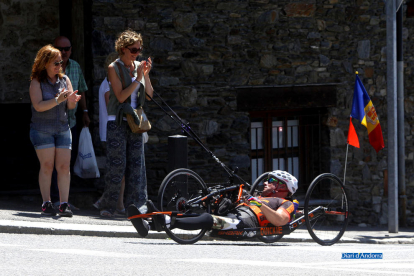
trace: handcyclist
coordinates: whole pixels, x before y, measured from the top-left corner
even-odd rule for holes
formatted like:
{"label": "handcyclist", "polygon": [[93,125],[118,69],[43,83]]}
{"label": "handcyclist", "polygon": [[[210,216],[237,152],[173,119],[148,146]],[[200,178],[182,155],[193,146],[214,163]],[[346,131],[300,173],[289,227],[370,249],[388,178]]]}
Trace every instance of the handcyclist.
{"label": "handcyclist", "polygon": [[[160,214],[152,216],[152,221],[151,223],[141,218],[136,218],[130,219],[133,225],[141,237],[147,236],[149,230],[158,230],[168,228],[170,229],[177,228],[185,230],[210,229],[224,230],[250,228],[265,226],[270,223],[275,226],[282,226],[288,223],[292,218],[295,211],[296,211],[292,201],[287,199],[292,197],[298,187],[298,180],[288,172],[277,170],[269,173],[268,178],[264,183],[264,188],[261,197],[252,197],[247,198],[247,202],[238,206],[232,210],[225,216],[212,215],[208,213],[204,213],[199,216],[193,217],[176,217],[173,221],[169,216]],[[130,217],[141,214],[134,204],[128,207],[128,217]],[[153,203],[150,201],[147,202],[148,212],[158,212]]]}

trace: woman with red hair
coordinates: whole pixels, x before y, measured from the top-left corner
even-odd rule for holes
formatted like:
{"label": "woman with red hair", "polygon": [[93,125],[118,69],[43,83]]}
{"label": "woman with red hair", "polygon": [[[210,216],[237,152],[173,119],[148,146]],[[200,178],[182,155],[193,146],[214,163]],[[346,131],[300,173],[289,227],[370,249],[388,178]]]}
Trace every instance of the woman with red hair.
{"label": "woman with red hair", "polygon": [[62,73],[62,62],[61,52],[51,45],[46,45],[39,50],[34,61],[32,68],[30,89],[29,89],[32,106],[32,116],[30,128],[30,139],[35,149],[40,163],[39,184],[43,201],[42,208],[42,215],[55,215],[56,213],[50,200],[50,189],[52,172],[55,165],[57,170],[61,204],[58,210],[60,216],[71,217],[73,214],[68,204],[70,181],[70,169],[71,143],[72,139],[69,127],[67,113],[68,109],[74,109],[81,96],[76,95],[77,91],[73,91],[71,83],[68,77]]}

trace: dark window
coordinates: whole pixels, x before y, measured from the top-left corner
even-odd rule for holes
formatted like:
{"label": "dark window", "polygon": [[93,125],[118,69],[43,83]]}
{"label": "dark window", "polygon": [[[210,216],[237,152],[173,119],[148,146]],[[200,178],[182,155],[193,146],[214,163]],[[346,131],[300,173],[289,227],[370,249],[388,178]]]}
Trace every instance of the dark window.
{"label": "dark window", "polygon": [[299,181],[299,190],[304,192],[310,183],[321,171],[321,160],[320,156],[321,144],[321,110],[310,110],[305,112],[297,111],[290,112],[276,111],[258,111],[250,112],[251,122],[251,166],[252,182],[264,172],[275,170],[283,170],[287,171],[296,177]]}

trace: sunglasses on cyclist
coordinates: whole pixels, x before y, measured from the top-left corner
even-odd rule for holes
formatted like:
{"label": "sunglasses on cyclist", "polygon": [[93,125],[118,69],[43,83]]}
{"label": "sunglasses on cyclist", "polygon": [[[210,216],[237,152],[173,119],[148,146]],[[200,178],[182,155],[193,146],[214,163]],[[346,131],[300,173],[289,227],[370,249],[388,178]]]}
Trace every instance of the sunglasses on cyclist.
{"label": "sunglasses on cyclist", "polygon": [[58,62],[54,62],[54,65],[57,66],[62,65],[63,64],[63,60],[62,60]]}
{"label": "sunglasses on cyclist", "polygon": [[143,49],[142,47],[138,48],[134,48],[130,49],[131,48],[126,47],[131,53],[132,54],[141,53]]}
{"label": "sunglasses on cyclist", "polygon": [[[273,184],[275,186],[275,190],[276,190],[280,192],[289,192],[289,189],[288,191],[286,183],[283,182],[277,179],[273,178],[269,178],[268,181],[269,184]],[[284,188],[285,189],[280,189],[280,188]]]}
{"label": "sunglasses on cyclist", "polygon": [[67,47],[54,47],[57,49],[62,52],[63,51],[64,51],[68,52],[71,48],[71,46]]}

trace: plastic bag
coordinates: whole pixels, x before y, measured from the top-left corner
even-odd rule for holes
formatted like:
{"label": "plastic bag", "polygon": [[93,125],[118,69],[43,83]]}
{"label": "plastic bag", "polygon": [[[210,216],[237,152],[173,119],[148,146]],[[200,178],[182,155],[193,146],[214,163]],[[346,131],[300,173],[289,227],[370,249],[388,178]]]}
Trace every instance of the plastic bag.
{"label": "plastic bag", "polygon": [[85,179],[88,178],[99,178],[100,174],[96,159],[92,142],[91,134],[88,127],[84,127],[80,134],[79,140],[78,155],[74,167],[74,173],[78,176]]}

